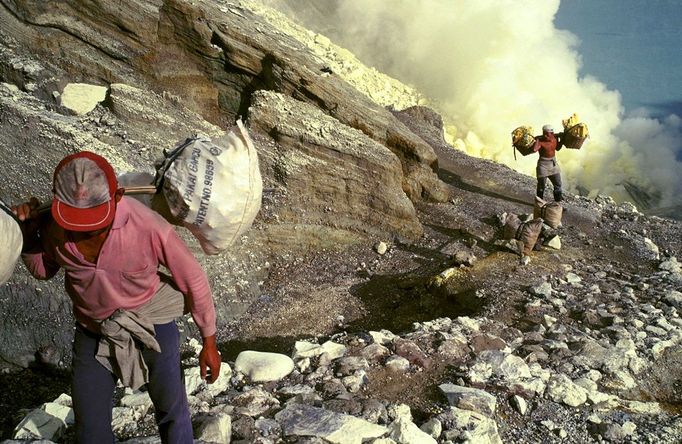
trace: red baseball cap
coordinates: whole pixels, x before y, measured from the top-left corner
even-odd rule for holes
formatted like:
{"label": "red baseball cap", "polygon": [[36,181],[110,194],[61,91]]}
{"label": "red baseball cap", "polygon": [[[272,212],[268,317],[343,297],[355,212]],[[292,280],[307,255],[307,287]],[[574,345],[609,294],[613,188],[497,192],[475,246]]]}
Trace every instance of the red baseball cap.
{"label": "red baseball cap", "polygon": [[92,152],[85,151],[66,156],[58,165],[54,172],[53,185],[53,198],[51,210],[54,220],[63,228],[70,231],[95,231],[106,227],[113,222],[115,211],[115,202],[114,195],[117,189],[117,179],[113,168],[106,159]]}

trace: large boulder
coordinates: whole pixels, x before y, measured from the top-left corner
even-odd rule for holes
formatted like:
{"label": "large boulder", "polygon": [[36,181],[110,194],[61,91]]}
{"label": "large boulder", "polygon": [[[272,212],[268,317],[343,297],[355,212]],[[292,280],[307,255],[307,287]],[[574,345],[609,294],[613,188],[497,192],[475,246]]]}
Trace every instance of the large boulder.
{"label": "large boulder", "polygon": [[[262,157],[269,176],[287,190],[287,207],[292,210],[280,215],[280,221],[289,232],[292,223],[316,227],[317,237],[326,232],[340,231],[381,233],[392,232],[411,238],[417,238],[423,231],[412,204],[401,188],[403,173],[398,157],[384,146],[357,130],[341,124],[315,107],[283,95],[267,91],[260,91],[254,94],[248,124],[258,133],[269,134],[275,145],[262,145]],[[304,208],[305,212],[294,210]]]}

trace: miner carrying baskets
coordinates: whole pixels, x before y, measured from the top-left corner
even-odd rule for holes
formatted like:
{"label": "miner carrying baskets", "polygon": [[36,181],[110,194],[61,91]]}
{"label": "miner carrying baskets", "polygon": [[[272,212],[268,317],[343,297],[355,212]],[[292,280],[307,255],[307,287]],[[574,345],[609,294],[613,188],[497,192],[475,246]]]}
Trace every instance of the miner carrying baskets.
{"label": "miner carrying baskets", "polygon": [[587,126],[583,123],[579,123],[575,113],[570,118],[563,121],[564,131],[556,134],[552,125],[548,124],[543,126],[541,136],[532,136],[532,128],[527,126],[518,127],[512,133],[512,142],[515,155],[517,150],[524,156],[537,152],[539,156],[536,168],[537,185],[536,194],[539,199],[544,200],[544,196],[547,180],[552,183],[554,201],[559,202],[563,200],[563,192],[560,168],[555,154],[564,146],[571,149],[580,149],[588,136]]}

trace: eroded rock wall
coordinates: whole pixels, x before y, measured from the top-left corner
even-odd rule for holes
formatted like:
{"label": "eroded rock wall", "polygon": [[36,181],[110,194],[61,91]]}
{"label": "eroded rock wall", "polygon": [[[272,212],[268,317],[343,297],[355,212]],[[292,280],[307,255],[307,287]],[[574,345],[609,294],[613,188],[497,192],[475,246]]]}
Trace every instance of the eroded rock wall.
{"label": "eroded rock wall", "polygon": [[358,129],[392,150],[401,160],[404,175],[402,188],[412,200],[426,198],[441,201],[447,200],[447,191],[436,175],[437,157],[430,147],[410,131],[388,111],[374,103],[337,76],[325,69],[325,64],[300,42],[278,31],[248,9],[232,3],[216,1],[194,2],[175,0],[149,2],[129,0],[115,3],[66,1],[61,2],[13,1],[3,0],[0,21],[21,47],[28,48],[35,54],[46,58],[73,79],[105,84],[121,82],[176,95],[189,107],[211,122],[224,126],[231,124],[236,116],[247,114],[253,91],[261,89],[273,90],[312,104],[343,123]]}
{"label": "eroded rock wall", "polygon": [[[259,284],[268,279],[268,260],[283,254],[298,254],[379,239],[419,237],[424,232],[412,204],[422,199],[443,200],[448,196],[436,173],[438,161],[433,149],[384,108],[375,104],[329,70],[307,47],[281,32],[242,5],[237,3],[189,1],[53,2],[0,0],[0,154],[0,197],[12,204],[33,196],[48,200],[53,168],[64,155],[80,150],[93,150],[108,158],[119,173],[132,171],[152,174],[156,158],[196,131],[215,137],[230,129],[238,115],[245,119],[258,146],[265,189],[263,210],[248,235],[219,257],[205,257],[186,230],[179,230],[209,274],[221,325],[241,315],[259,294]],[[70,348],[65,335],[50,332],[70,332],[73,322],[60,279],[37,284],[19,264],[13,280],[0,288],[0,299],[8,304],[0,335],[0,361],[25,366],[38,348],[53,345],[66,363]],[[61,101],[66,86],[75,82],[106,86],[106,99],[85,115],[76,115]],[[45,318],[56,324],[47,329],[35,329]],[[55,303],[36,303],[34,299],[48,296]]]}

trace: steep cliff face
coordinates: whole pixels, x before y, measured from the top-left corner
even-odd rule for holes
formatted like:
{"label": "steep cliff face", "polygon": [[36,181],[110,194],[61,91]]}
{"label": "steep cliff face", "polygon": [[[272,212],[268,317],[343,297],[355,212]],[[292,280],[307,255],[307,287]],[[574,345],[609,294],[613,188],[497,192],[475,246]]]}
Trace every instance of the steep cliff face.
{"label": "steep cliff face", "polygon": [[[66,153],[86,149],[102,153],[120,173],[131,171],[153,173],[153,164],[163,151],[194,132],[216,136],[228,131],[238,117],[245,119],[257,141],[266,192],[261,216],[247,239],[218,258],[199,257],[211,276],[221,323],[238,316],[259,292],[255,283],[267,278],[268,270],[260,265],[279,254],[342,246],[381,237],[415,239],[424,232],[412,204],[421,200],[446,201],[448,193],[437,175],[437,158],[433,149],[390,113],[334,74],[304,45],[278,30],[241,4],[218,1],[189,1],[53,2],[0,0],[0,130],[3,134],[0,162],[1,196],[7,202],[19,202],[32,195],[48,200],[52,169]],[[45,317],[66,328],[71,320],[59,281],[35,284],[18,265],[15,278],[0,290],[3,300],[10,300],[19,308],[4,320],[3,359],[24,366],[39,346],[56,342],[68,356],[66,341],[30,327]],[[86,115],[75,115],[62,102],[65,86],[75,82],[107,87],[107,99]],[[29,307],[37,289],[57,301],[50,309]],[[22,331],[23,341],[11,341],[12,332]],[[193,239],[183,233],[194,249]]]}
{"label": "steep cliff face", "polygon": [[[56,83],[78,80],[101,84],[124,83],[161,93],[166,92],[178,96],[186,105],[209,121],[224,126],[231,124],[236,116],[247,116],[252,93],[261,89],[272,90],[314,105],[340,122],[358,129],[392,150],[403,161],[403,190],[413,199],[428,197],[441,201],[446,199],[445,189],[435,176],[437,159],[431,148],[412,133],[386,110],[376,105],[339,78],[326,72],[323,62],[297,41],[278,31],[249,10],[226,2],[193,2],[172,0],[160,2],[127,1],[114,3],[69,1],[57,2],[6,1],[0,18],[6,31],[16,40],[19,49],[28,50],[62,72]],[[53,85],[46,83],[44,95],[49,96]],[[13,77],[23,77],[15,71]]]}

